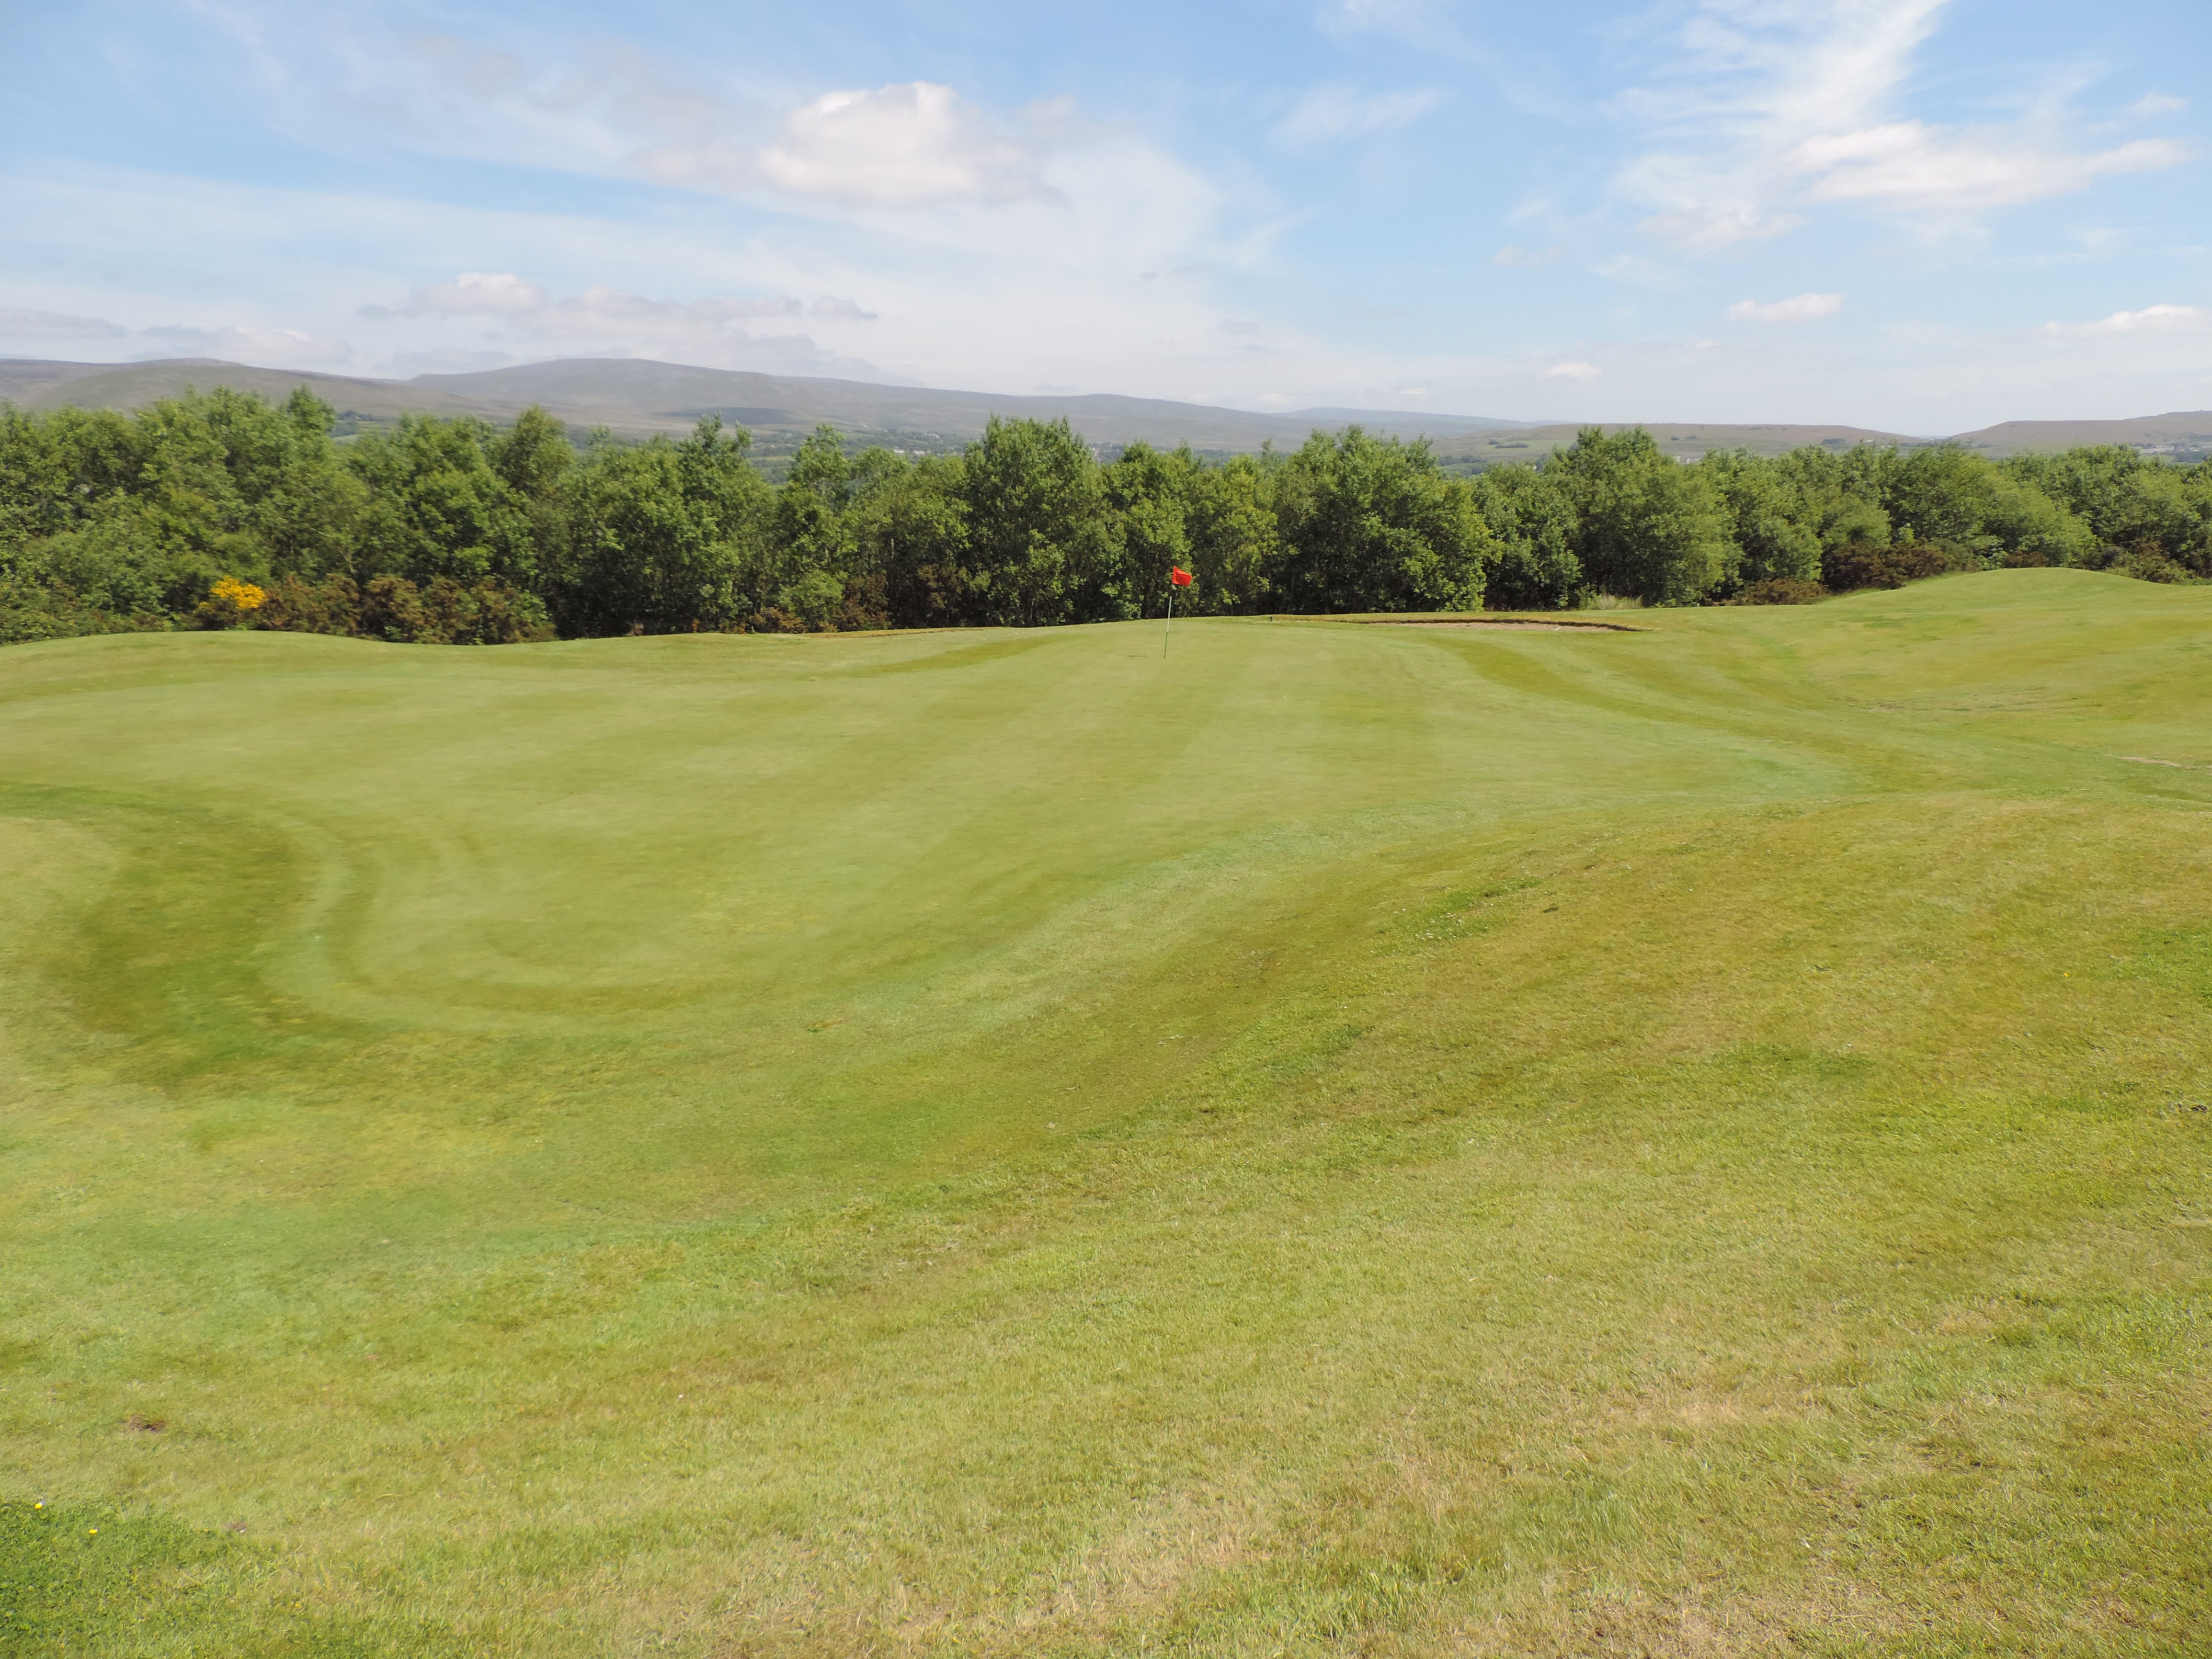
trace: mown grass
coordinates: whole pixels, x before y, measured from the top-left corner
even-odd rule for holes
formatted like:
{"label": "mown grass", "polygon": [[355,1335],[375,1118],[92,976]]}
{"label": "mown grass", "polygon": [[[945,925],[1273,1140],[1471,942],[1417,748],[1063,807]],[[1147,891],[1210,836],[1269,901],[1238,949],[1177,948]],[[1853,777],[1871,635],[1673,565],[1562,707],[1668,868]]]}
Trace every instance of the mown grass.
{"label": "mown grass", "polygon": [[71,641],[0,656],[0,996],[8,1101],[0,1138],[0,1650],[33,1654],[2141,1653],[2197,1650],[2212,1620],[2206,1306],[2212,1254],[2212,605],[2204,594],[2069,572],[2002,572],[1796,610],[1643,614],[1636,635],[1429,631],[1348,623],[1198,622],[1163,665],[1153,633],[646,640],[470,653],[253,635]]}

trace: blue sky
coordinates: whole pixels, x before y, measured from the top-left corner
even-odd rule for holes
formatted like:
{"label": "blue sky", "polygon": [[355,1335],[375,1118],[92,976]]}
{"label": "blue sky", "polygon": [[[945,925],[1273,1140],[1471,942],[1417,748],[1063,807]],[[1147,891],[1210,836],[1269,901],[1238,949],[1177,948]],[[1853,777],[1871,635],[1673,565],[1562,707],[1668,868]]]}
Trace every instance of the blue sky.
{"label": "blue sky", "polygon": [[2212,6],[2012,0],[1688,0],[1630,6],[1349,0],[1064,7],[939,1],[597,4],[64,3],[0,6],[9,114],[0,139],[0,355],[109,360],[185,355],[387,375],[601,354],[1012,392],[1109,391],[1271,409],[1347,404],[1541,418],[1838,422],[1932,434],[2010,418],[2112,416],[2212,406],[2212,135],[2200,86],[2212,64]]}

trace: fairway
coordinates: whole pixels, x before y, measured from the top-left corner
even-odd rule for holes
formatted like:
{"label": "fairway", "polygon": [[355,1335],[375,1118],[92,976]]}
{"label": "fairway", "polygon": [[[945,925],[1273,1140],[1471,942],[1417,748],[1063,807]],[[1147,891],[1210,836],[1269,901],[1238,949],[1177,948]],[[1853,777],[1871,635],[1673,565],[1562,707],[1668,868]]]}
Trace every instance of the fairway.
{"label": "fairway", "polygon": [[249,632],[114,635],[0,653],[0,1654],[135,1656],[2077,1654],[2205,1652],[2212,1601],[2212,589],[2022,569],[1949,577],[1814,605],[1619,612],[1632,631],[1487,629],[1237,617],[1152,624],[862,636],[684,635],[467,649]]}

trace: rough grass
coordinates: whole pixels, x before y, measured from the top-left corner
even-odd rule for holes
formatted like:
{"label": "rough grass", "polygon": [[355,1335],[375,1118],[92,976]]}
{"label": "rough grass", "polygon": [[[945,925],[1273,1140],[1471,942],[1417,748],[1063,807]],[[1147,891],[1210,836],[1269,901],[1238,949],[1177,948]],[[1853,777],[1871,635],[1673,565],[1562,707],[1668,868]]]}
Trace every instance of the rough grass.
{"label": "rough grass", "polygon": [[1163,665],[1149,629],[846,639],[682,639],[462,651],[267,635],[131,637],[22,647],[1,655],[0,1651],[41,1654],[2101,1654],[2196,1651],[2212,1625],[2208,1277],[2212,1255],[2212,596],[2075,572],[1964,576],[1804,609],[1646,614],[1633,635],[1200,621]]}

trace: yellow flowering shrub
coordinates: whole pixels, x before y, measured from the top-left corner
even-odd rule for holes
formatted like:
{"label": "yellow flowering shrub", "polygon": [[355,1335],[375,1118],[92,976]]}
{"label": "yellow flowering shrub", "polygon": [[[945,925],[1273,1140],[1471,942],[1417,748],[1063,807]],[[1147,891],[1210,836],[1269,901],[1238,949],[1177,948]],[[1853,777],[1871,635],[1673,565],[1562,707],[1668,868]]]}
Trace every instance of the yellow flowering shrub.
{"label": "yellow flowering shrub", "polygon": [[200,627],[219,629],[237,626],[269,603],[270,595],[264,587],[233,576],[225,576],[214,582],[206,599],[198,605],[193,614]]}
{"label": "yellow flowering shrub", "polygon": [[257,585],[227,576],[215,583],[210,592],[210,598],[228,604],[240,612],[251,611],[264,606],[268,598],[265,590]]}

